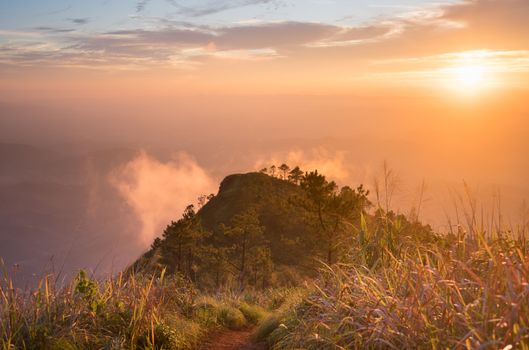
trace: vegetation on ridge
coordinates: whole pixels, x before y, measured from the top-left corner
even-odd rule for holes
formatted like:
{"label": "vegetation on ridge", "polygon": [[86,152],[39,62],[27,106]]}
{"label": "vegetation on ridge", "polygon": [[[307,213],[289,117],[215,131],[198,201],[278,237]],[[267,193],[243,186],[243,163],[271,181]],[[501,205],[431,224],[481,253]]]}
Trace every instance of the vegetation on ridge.
{"label": "vegetation on ridge", "polygon": [[301,169],[279,166],[263,172],[229,176],[222,182],[219,192],[196,211],[192,205],[188,207],[181,218],[169,224],[162,237],[154,242],[151,249],[126,272],[106,281],[97,281],[81,272],[68,288],[55,288],[52,276],[45,277],[37,290],[27,293],[14,289],[6,272],[0,284],[0,345],[6,349],[194,349],[216,328],[237,329],[257,325],[253,338],[267,342],[271,349],[519,349],[529,349],[529,248],[525,226],[515,233],[497,225],[496,231],[485,231],[479,222],[473,204],[466,215],[469,225],[443,235],[435,233],[416,219],[392,212],[387,201],[384,209],[376,187],[376,203],[370,202],[365,188],[339,187],[316,171],[301,173]]}

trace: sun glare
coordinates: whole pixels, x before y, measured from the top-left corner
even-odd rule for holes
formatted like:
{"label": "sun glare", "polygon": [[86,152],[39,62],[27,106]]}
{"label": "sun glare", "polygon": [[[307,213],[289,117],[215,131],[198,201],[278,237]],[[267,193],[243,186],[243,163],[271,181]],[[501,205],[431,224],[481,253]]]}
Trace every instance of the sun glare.
{"label": "sun glare", "polygon": [[478,89],[484,81],[486,74],[486,70],[485,66],[476,65],[474,66],[465,66],[455,67],[451,69],[451,74],[453,75],[451,78],[458,87],[468,89]]}
{"label": "sun glare", "polygon": [[453,63],[448,67],[442,70],[443,80],[445,80],[450,89],[467,94],[474,94],[484,90],[490,81],[491,77],[491,71],[487,61],[487,52],[481,51],[471,52],[461,53]]}

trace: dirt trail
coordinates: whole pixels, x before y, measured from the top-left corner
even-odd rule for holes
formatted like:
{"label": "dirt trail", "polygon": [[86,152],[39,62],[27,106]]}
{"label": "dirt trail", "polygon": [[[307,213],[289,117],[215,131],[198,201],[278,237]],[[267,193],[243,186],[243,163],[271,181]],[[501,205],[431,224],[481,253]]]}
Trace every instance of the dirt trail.
{"label": "dirt trail", "polygon": [[213,334],[200,348],[200,350],[266,350],[267,348],[266,343],[255,343],[251,341],[252,329],[248,329],[246,330],[240,330],[236,331],[226,330]]}

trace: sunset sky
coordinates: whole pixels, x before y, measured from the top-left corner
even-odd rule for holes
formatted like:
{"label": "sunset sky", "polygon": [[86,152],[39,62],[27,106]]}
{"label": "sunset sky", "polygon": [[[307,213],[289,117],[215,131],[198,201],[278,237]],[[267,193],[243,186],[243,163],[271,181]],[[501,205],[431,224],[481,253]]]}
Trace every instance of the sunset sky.
{"label": "sunset sky", "polygon": [[376,1],[314,0],[267,0],[179,1],[169,0],[129,1],[109,0],[103,1],[3,1],[0,5],[0,65],[2,92],[10,94],[52,94],[57,91],[67,91],[73,94],[125,93],[166,95],[213,92],[220,93],[268,94],[285,93],[357,93],[370,88],[381,89],[423,88],[474,93],[478,90],[498,90],[526,88],[529,68],[529,37],[526,30],[529,2],[522,0],[478,0],[456,1],[394,0]]}
{"label": "sunset sky", "polygon": [[[126,147],[145,150],[141,157],[124,168],[140,174],[137,178],[125,172],[128,183],[118,182],[120,191],[127,193],[145,211],[163,195],[169,206],[146,214],[157,228],[206,187],[214,191],[222,177],[232,172],[256,170],[275,161],[321,169],[342,184],[364,182],[369,187],[385,159],[401,175],[402,209],[415,204],[416,186],[424,180],[429,184],[432,217],[444,219],[442,193],[465,180],[489,196],[501,190],[517,216],[521,203],[529,198],[529,136],[529,1],[525,0],[216,0],[93,0],[20,0],[0,2],[0,142],[35,145],[65,152]],[[188,192],[175,202],[165,186],[172,178],[180,181],[169,188],[194,188],[193,178],[201,178],[199,190]],[[0,184],[8,177],[0,173]]]}

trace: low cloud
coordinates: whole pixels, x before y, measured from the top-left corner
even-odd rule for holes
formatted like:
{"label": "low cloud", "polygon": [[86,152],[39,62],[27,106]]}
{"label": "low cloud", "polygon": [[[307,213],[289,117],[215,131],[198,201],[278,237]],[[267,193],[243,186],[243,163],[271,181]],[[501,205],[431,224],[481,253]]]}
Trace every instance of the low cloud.
{"label": "low cloud", "polygon": [[183,152],[179,154],[169,161],[163,162],[151,157],[146,152],[141,152],[136,158],[114,171],[110,177],[110,181],[134,211],[142,224],[139,234],[139,239],[144,246],[150,244],[154,238],[160,235],[165,225],[179,217],[187,205],[195,202],[200,195],[211,193],[216,186],[205,170],[198,165],[196,161]]}

